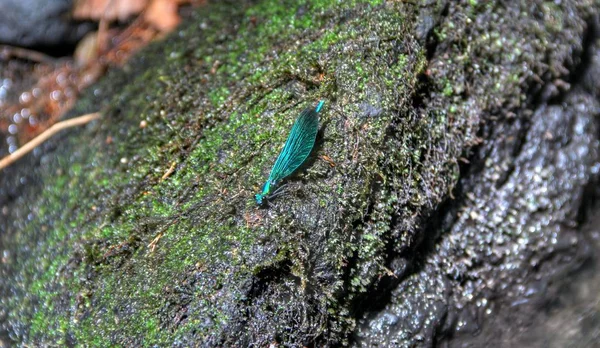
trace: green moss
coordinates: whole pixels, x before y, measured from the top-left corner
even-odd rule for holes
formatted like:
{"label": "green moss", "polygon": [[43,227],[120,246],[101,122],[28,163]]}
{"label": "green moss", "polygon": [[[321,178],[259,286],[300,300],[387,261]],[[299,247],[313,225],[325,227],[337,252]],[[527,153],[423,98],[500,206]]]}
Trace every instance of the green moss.
{"label": "green moss", "polygon": [[227,99],[230,93],[228,89],[226,87],[222,87],[217,89],[210,91],[209,93],[209,97],[214,107],[217,107],[223,104]]}
{"label": "green moss", "polygon": [[[262,296],[251,309],[271,321],[251,326],[268,341],[287,324],[286,311],[323,304],[326,310],[310,309],[315,316],[331,313],[326,319],[335,330],[325,333],[322,327],[303,328],[332,336],[332,340],[345,338],[353,326],[350,304],[384,273],[386,245],[393,213],[408,210],[397,195],[410,192],[410,210],[430,202],[418,194],[427,184],[419,170],[432,170],[424,158],[432,144],[453,136],[444,114],[413,113],[412,96],[427,65],[425,50],[410,33],[416,19],[399,4],[384,4],[380,1],[262,1],[254,5],[214,5],[201,10],[173,37],[144,51],[143,57],[110,76],[90,93],[75,113],[89,106],[105,106],[103,120],[61,143],[67,155],[59,155],[42,178],[44,189],[34,196],[35,223],[18,227],[20,238],[40,241],[17,252],[26,261],[16,270],[25,280],[12,289],[31,301],[9,303],[9,321],[32,320],[21,340],[38,346],[64,342],[65,337],[94,346],[170,346],[178,338],[201,342],[235,324],[239,314],[231,308],[245,305],[247,296]],[[251,197],[263,182],[299,111],[321,99],[327,100],[322,117],[323,135],[316,153],[329,155],[335,165],[313,158],[308,169],[289,181],[291,190],[268,209],[257,209]],[[248,284],[265,283],[265,294],[249,294]],[[225,345],[241,345],[226,335],[220,338]],[[283,294],[277,304],[270,303],[269,294]],[[76,151],[83,143],[93,152]],[[316,261],[324,274],[314,274]],[[318,239],[326,229],[328,239]],[[272,273],[280,278],[260,278]]]}
{"label": "green moss", "polygon": [[453,87],[450,82],[451,81],[446,81],[446,83],[442,92],[446,97],[450,97],[453,95],[454,91]]}

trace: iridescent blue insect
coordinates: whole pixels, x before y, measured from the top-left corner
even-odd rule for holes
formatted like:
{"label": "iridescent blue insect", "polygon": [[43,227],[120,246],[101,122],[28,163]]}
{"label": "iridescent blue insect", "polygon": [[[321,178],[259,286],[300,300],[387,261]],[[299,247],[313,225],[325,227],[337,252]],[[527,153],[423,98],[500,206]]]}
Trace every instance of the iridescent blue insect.
{"label": "iridescent blue insect", "polygon": [[268,178],[263,187],[262,192],[255,195],[255,199],[258,205],[262,205],[278,182],[291,174],[302,165],[311,152],[314,145],[319,126],[319,119],[318,115],[325,101],[320,101],[315,108],[310,107],[301,112],[294,124],[284,146],[279,155],[272,168]]}

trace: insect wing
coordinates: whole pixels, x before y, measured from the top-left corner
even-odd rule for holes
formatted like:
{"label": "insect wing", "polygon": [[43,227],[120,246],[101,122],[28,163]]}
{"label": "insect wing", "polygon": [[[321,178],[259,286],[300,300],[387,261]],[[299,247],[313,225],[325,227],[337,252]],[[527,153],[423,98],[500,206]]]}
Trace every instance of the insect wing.
{"label": "insect wing", "polygon": [[300,115],[294,124],[284,146],[273,167],[269,179],[272,182],[276,182],[293,173],[306,159],[313,148],[318,130],[318,113],[315,108],[310,107],[304,110]]}

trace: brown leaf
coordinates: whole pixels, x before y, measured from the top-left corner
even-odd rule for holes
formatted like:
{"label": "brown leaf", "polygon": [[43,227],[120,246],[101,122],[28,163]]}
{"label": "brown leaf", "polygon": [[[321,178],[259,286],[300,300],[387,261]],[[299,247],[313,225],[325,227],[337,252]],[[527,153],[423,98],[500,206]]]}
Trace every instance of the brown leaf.
{"label": "brown leaf", "polygon": [[133,15],[140,13],[147,5],[148,0],[76,0],[73,10],[73,17],[78,20],[86,20],[90,19],[95,20],[99,20],[103,19],[110,22],[116,20],[123,21]]}
{"label": "brown leaf", "polygon": [[168,32],[174,29],[179,24],[180,20],[178,12],[178,2],[175,0],[151,0],[151,1],[144,15],[144,19],[153,25],[154,27],[163,32]]}

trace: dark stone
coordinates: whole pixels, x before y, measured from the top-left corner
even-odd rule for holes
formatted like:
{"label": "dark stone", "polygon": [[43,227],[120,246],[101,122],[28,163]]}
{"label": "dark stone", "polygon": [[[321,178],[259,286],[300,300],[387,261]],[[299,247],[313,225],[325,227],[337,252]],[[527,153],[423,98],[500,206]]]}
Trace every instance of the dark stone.
{"label": "dark stone", "polygon": [[1,0],[0,5],[0,43],[15,46],[39,48],[51,54],[56,53],[56,48],[60,47],[59,54],[65,47],[72,46],[88,32],[94,28],[93,24],[74,21],[71,17],[72,0],[54,0],[50,1],[38,0]]}

